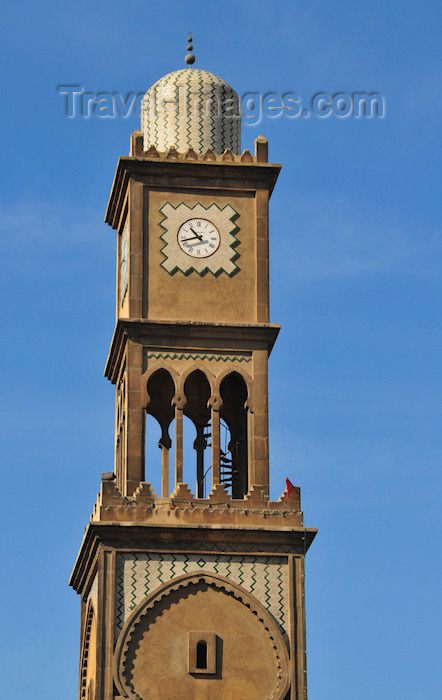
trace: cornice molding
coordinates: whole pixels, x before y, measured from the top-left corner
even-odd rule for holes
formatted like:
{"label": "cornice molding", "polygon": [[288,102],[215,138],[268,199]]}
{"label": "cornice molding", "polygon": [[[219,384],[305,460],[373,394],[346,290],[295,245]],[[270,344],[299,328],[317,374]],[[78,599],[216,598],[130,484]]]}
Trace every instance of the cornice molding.
{"label": "cornice molding", "polygon": [[131,340],[147,346],[151,349],[174,348],[196,351],[219,350],[219,341],[229,344],[228,350],[232,352],[258,350],[266,350],[270,354],[280,329],[280,324],[222,324],[188,321],[173,322],[169,321],[140,319],[119,319],[115,328],[104,373],[105,377],[115,384],[117,380],[127,341]]}
{"label": "cornice molding", "polygon": [[[274,555],[286,556],[291,553],[302,557],[308,550],[317,532],[315,528],[293,527],[261,527],[211,524],[183,525],[170,525],[142,524],[134,522],[99,522],[89,521],[83,540],[69,583],[77,593],[82,593],[86,583],[91,561],[97,556],[100,547],[118,550],[143,551],[181,551],[184,541],[186,551],[201,552],[202,556],[207,553],[208,537],[214,545],[218,544],[218,554],[228,541],[229,547],[228,555],[241,554],[252,554],[265,556]],[[149,541],[154,542],[155,546],[149,548]]]}
{"label": "cornice molding", "polygon": [[141,181],[147,186],[156,187],[162,186],[166,189],[173,189],[178,187],[182,190],[187,188],[209,190],[255,191],[261,189],[268,190],[271,195],[281,168],[281,164],[213,161],[194,161],[174,159],[121,156],[118,161],[105,218],[105,222],[115,229],[118,227],[130,177]]}

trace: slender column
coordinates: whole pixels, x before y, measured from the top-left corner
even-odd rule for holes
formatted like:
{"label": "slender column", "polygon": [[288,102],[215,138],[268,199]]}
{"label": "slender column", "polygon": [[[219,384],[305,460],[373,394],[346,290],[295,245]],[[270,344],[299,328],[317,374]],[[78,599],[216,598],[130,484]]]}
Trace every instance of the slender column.
{"label": "slender column", "polygon": [[121,404],[121,400],[119,395],[120,391],[118,386],[116,390],[115,401],[115,432],[114,443],[115,447],[114,470],[116,475],[117,485],[118,488],[121,489],[121,421],[120,414],[121,408],[119,408]]}
{"label": "slender column", "polygon": [[257,322],[269,323],[269,246],[268,223],[269,216],[268,207],[269,192],[264,189],[258,189],[256,193],[256,241],[257,263]]}
{"label": "slender column", "polygon": [[255,456],[254,449],[254,413],[250,405],[248,405],[247,418],[247,430],[248,452],[248,476],[247,491],[250,491],[253,483],[254,471]]}
{"label": "slender column", "polygon": [[268,356],[266,351],[259,350],[253,353],[254,363],[254,397],[253,406],[254,410],[253,419],[253,431],[254,437],[253,456],[253,460],[248,462],[251,464],[250,485],[263,485],[268,495],[269,489],[269,463],[268,440],[268,386],[267,363]]}
{"label": "slender column", "polygon": [[114,640],[115,618],[115,600],[116,578],[116,551],[105,551],[105,565],[106,587],[105,595],[106,603],[106,608],[104,621],[105,633],[104,639],[105,641],[105,653],[104,700],[114,700],[113,687],[113,658]]}
{"label": "slender column", "polygon": [[302,700],[300,693],[298,674],[297,641],[297,622],[299,614],[297,607],[296,595],[297,591],[296,582],[296,570],[295,557],[289,554],[288,561],[288,585],[289,607],[288,625],[290,652],[290,700]]}
{"label": "slender column", "polygon": [[144,188],[143,183],[131,179],[129,186],[129,212],[130,230],[129,243],[130,247],[129,266],[129,284],[128,288],[129,306],[129,316],[132,318],[140,318],[142,314],[143,284],[143,229],[144,207],[143,192]]}
{"label": "slender column", "polygon": [[197,481],[196,490],[197,498],[204,498],[204,451],[207,444],[204,435],[204,425],[197,425],[197,435],[193,446],[196,452],[197,476]]}
{"label": "slender column", "polygon": [[[109,582],[109,562],[110,550],[104,550],[100,545],[97,564],[98,584],[97,626],[96,677],[96,697],[105,700],[109,700],[109,695],[106,691],[108,662],[107,653],[107,641],[109,630],[107,623],[108,612],[107,601],[109,590],[108,586]],[[113,631],[113,625],[109,628]]]}
{"label": "slender column", "polygon": [[134,341],[127,340],[127,403],[125,453],[126,474],[124,475],[123,494],[131,496],[138,486],[140,482],[144,480],[144,452],[145,430],[145,412],[143,404],[141,387],[142,365],[142,346]]}
{"label": "slender column", "polygon": [[291,613],[290,628],[290,647],[292,662],[292,679],[291,700],[307,700],[306,642],[305,615],[304,582],[304,557],[300,556],[291,557],[289,559],[289,596]]}
{"label": "slender column", "polygon": [[212,450],[212,490],[215,485],[220,483],[220,416],[219,409],[212,406],[211,409],[211,428]]}
{"label": "slender column", "polygon": [[162,468],[162,483],[161,496],[166,499],[169,495],[169,449],[164,445],[160,443],[161,450]]}
{"label": "slender column", "polygon": [[126,455],[125,448],[127,427],[125,417],[127,413],[126,371],[127,370],[123,370],[116,392],[115,411],[115,463],[116,485],[122,493],[126,482]]}
{"label": "slender column", "polygon": [[127,420],[123,425],[123,429],[121,438],[122,440],[121,468],[121,486],[119,487],[122,493],[126,494],[126,487],[128,475],[128,468],[127,445],[128,439],[127,430]]}
{"label": "slender column", "polygon": [[299,578],[299,584],[302,613],[302,631],[301,635],[302,643],[302,659],[303,663],[302,674],[302,696],[303,700],[307,700],[307,661],[306,638],[305,606],[305,558],[303,557],[297,560],[298,565],[297,568],[297,578]]}
{"label": "slender column", "polygon": [[183,479],[183,408],[175,406],[175,488]]}

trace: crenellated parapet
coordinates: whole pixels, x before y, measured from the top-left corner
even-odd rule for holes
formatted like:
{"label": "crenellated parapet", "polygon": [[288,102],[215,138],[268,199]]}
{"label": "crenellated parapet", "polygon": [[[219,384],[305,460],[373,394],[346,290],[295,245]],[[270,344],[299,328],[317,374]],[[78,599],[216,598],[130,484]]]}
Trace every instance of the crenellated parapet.
{"label": "crenellated parapet", "polygon": [[285,491],[278,501],[269,500],[263,487],[257,486],[252,488],[243,499],[232,498],[225,486],[217,483],[207,498],[196,498],[186,483],[179,483],[168,498],[158,497],[148,482],[142,482],[132,496],[123,496],[114,481],[102,481],[100,489],[91,519],[94,522],[117,522],[126,523],[131,522],[162,525],[172,522],[193,525],[210,526],[216,524],[228,524],[236,526],[261,526],[266,528],[279,527],[303,527],[303,517],[300,500],[300,490],[297,486],[287,496]]}
{"label": "crenellated parapet", "polygon": [[231,148],[225,148],[222,153],[216,153],[213,149],[209,148],[205,149],[202,153],[197,152],[194,148],[190,147],[183,151],[178,151],[175,145],[170,145],[166,151],[159,151],[153,143],[145,150],[143,135],[139,130],[135,130],[131,135],[130,152],[130,156],[148,159],[169,160],[195,161],[216,162],[241,163],[268,163],[268,140],[262,136],[258,136],[255,142],[255,151],[253,155],[248,149],[244,149],[241,153],[234,153]]}

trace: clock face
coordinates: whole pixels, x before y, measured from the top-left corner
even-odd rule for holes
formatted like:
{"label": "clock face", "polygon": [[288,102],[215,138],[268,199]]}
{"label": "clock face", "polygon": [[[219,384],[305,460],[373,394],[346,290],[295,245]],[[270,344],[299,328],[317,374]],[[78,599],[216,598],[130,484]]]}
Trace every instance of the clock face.
{"label": "clock face", "polygon": [[207,219],[201,218],[192,218],[183,223],[178,230],[177,238],[179,247],[188,255],[195,258],[208,258],[216,252],[220,245],[220,233],[214,224]]}
{"label": "clock face", "polygon": [[173,275],[179,271],[186,276],[192,273],[203,277],[209,272],[218,277],[222,272],[230,277],[236,274],[240,269],[235,261],[240,257],[236,249],[239,243],[236,233],[239,229],[236,223],[239,214],[228,202],[223,203],[222,209],[217,203],[211,203],[207,207],[193,201],[191,206],[184,202],[173,205],[169,202],[165,202],[159,211],[163,218],[158,222],[162,231],[159,236],[160,253],[164,258],[160,264],[167,273]]}

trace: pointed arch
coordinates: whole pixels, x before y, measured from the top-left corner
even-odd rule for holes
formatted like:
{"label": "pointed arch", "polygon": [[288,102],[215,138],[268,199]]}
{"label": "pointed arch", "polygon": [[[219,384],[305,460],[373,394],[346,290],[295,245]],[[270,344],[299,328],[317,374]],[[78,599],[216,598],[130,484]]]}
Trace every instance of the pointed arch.
{"label": "pointed arch", "polygon": [[204,425],[210,420],[210,409],[208,403],[212,392],[212,388],[205,372],[198,368],[187,374],[183,384],[183,392],[186,398],[186,403],[184,409],[184,413],[194,422],[195,426]]}
{"label": "pointed arch", "polygon": [[143,375],[144,394],[142,397],[142,403],[146,406],[150,402],[151,398],[148,392],[147,387],[150,377],[154,374],[160,370],[164,370],[168,372],[174,383],[175,391],[177,391],[179,380],[179,375],[176,369],[168,363],[166,362],[160,365],[156,364],[148,369]]}
{"label": "pointed arch", "polygon": [[206,378],[213,393],[217,381],[215,376],[213,372],[205,366],[203,368],[200,363],[194,362],[183,371],[179,376],[177,383],[177,392],[184,392],[184,386],[186,382],[188,377],[196,371],[202,372]]}
{"label": "pointed arch", "polygon": [[[145,411],[146,412],[145,425],[145,457],[148,452],[148,447],[151,436],[147,430],[148,414],[156,419],[160,427],[161,434],[157,444],[161,449],[161,496],[166,498],[169,494],[169,451],[172,445],[172,441],[169,432],[169,428],[175,416],[175,409],[172,402],[176,389],[176,384],[169,370],[163,367],[158,367],[148,375],[146,386],[146,392],[148,400]],[[155,482],[156,473],[154,469],[150,478],[152,482]],[[145,464],[145,473],[149,473],[150,464]]]}
{"label": "pointed arch", "polygon": [[247,410],[246,406],[248,394],[248,388],[242,374],[234,370],[224,375],[219,385],[219,389],[222,402],[220,410],[220,418],[227,427],[226,444],[220,448],[220,482],[231,488],[232,498],[243,498],[248,490],[248,450],[247,427]]}
{"label": "pointed arch", "polygon": [[168,428],[174,417],[174,410],[172,404],[172,400],[175,393],[175,383],[169,371],[164,368],[157,368],[149,377],[147,381],[146,388],[149,399],[146,408],[146,412],[156,418],[161,427],[161,444],[170,449],[171,443]]}
{"label": "pointed arch", "polygon": [[247,389],[247,396],[246,400],[247,404],[252,400],[253,394],[253,389],[252,391],[253,383],[252,378],[242,367],[229,365],[231,366],[226,367],[217,375],[216,380],[215,390],[219,393],[221,384],[224,379],[230,374],[235,373],[239,375],[243,380]]}

